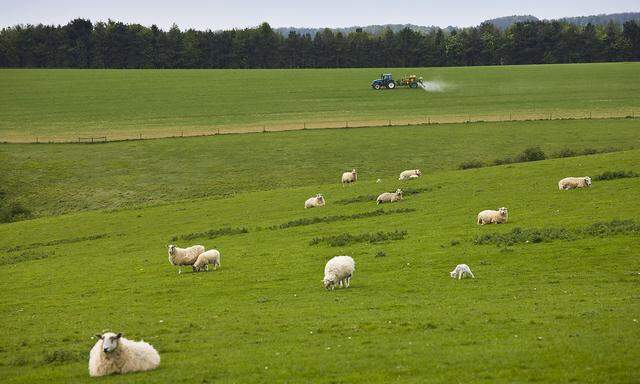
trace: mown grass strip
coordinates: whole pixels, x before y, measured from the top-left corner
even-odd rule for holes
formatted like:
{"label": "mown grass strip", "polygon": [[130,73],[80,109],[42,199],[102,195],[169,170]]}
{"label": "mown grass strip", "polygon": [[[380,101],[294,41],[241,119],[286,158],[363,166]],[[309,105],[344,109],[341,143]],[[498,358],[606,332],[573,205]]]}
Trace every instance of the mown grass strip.
{"label": "mown grass strip", "polygon": [[617,171],[607,171],[594,177],[594,180],[603,181],[618,179],[625,178],[632,178],[639,177],[640,175],[633,171],[624,171],[621,170]]}
{"label": "mown grass strip", "polygon": [[608,222],[597,222],[588,226],[574,229],[558,228],[524,229],[517,227],[511,231],[506,233],[496,233],[477,235],[472,242],[477,245],[487,245],[508,246],[525,243],[534,243],[549,242],[557,240],[572,241],[580,238],[591,237],[605,237],[617,235],[627,235],[636,234],[640,235],[640,223],[633,220],[613,220]]}
{"label": "mown grass strip", "polygon": [[173,236],[170,240],[172,242],[178,240],[191,240],[200,238],[204,238],[211,239],[227,235],[232,235],[248,233],[249,232],[247,228],[243,227],[234,228],[230,227],[224,227],[217,229],[211,229],[207,231],[190,233],[177,236]]}
{"label": "mown grass strip", "polygon": [[343,246],[350,244],[366,242],[371,244],[380,243],[388,241],[403,240],[407,234],[407,230],[396,230],[392,232],[377,231],[379,232],[366,233],[354,235],[349,233],[344,233],[336,236],[318,237],[313,238],[309,243],[309,245],[318,245],[324,243],[332,247]]}
{"label": "mown grass strip", "polygon": [[26,251],[28,252],[23,252],[17,255],[7,255],[0,257],[0,266],[8,265],[12,265],[28,261],[45,259],[49,257],[49,253],[37,252],[30,252]]}
{"label": "mown grass strip", "polygon": [[102,233],[88,236],[54,240],[46,242],[38,242],[25,245],[18,245],[11,247],[7,247],[1,250],[8,252],[12,252],[19,251],[41,247],[48,246],[63,244],[67,244],[80,242],[100,239],[105,238],[110,236],[106,234]]}
{"label": "mown grass strip", "polygon": [[[376,201],[378,195],[367,194],[369,195],[360,195],[355,197],[338,200],[333,203],[338,204],[344,205],[363,202],[367,202]],[[431,191],[433,189],[430,187],[422,187],[420,188],[401,188],[403,192],[403,197],[419,194],[425,192]]]}
{"label": "mown grass strip", "polygon": [[337,215],[320,217],[306,218],[302,218],[269,227],[270,230],[284,229],[292,227],[311,225],[321,223],[327,223],[350,220],[374,217],[385,215],[413,212],[417,210],[410,208],[399,208],[401,209],[389,210],[378,209],[373,211],[358,213],[350,215]]}

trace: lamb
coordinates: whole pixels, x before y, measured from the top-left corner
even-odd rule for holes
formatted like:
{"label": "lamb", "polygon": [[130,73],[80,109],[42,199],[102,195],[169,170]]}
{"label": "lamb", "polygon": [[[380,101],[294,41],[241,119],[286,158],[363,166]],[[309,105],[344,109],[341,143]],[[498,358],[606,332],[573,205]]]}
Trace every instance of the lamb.
{"label": "lamb", "polygon": [[396,202],[402,200],[402,193],[403,193],[401,189],[397,189],[395,193],[391,193],[387,192],[383,193],[377,197],[377,204],[380,204],[390,202]]}
{"label": "lamb", "polygon": [[198,256],[206,250],[202,245],[196,245],[186,248],[179,248],[172,244],[168,245],[169,262],[173,265],[179,267],[179,275],[181,272],[181,266],[189,265],[193,265],[196,261]]}
{"label": "lamb", "polygon": [[322,194],[318,194],[314,197],[308,198],[305,202],[305,209],[317,207],[325,205],[325,201],[323,196]]}
{"label": "lamb", "polygon": [[560,190],[566,190],[578,188],[586,188],[591,186],[592,182],[590,177],[568,177],[563,179],[558,182],[558,186]]}
{"label": "lamb", "polygon": [[343,185],[353,183],[357,181],[357,173],[355,168],[350,172],[343,172],[341,181]]}
{"label": "lamb", "polygon": [[194,272],[200,272],[203,268],[208,271],[209,269],[209,264],[213,265],[214,270],[220,267],[220,259],[221,257],[220,252],[214,249],[211,249],[199,255],[196,260],[192,267]]}
{"label": "lamb", "polygon": [[335,256],[327,262],[324,271],[324,277],[323,282],[325,289],[335,290],[336,283],[340,288],[344,287],[348,288],[350,284],[350,280],[355,269],[355,261],[349,256]]}
{"label": "lamb", "polygon": [[122,333],[114,334],[116,333],[108,332],[102,335],[97,334],[98,340],[91,350],[89,360],[89,374],[93,377],[103,376],[115,373],[122,374],[131,372],[152,370],[158,367],[160,360],[160,356],[153,346],[143,341],[132,341],[122,337]]}
{"label": "lamb", "polygon": [[464,264],[460,264],[455,267],[453,271],[450,272],[450,277],[453,278],[461,279],[461,278],[470,276],[471,278],[475,278],[474,274],[472,272],[468,266],[468,265]]}
{"label": "lamb", "polygon": [[421,172],[418,168],[414,170],[406,170],[400,173],[399,180],[406,180],[413,179],[417,178],[421,176]]}
{"label": "lamb", "polygon": [[485,210],[478,213],[477,218],[477,224],[480,225],[495,223],[497,224],[506,223],[508,219],[508,211],[506,207],[500,207],[497,211],[493,210]]}

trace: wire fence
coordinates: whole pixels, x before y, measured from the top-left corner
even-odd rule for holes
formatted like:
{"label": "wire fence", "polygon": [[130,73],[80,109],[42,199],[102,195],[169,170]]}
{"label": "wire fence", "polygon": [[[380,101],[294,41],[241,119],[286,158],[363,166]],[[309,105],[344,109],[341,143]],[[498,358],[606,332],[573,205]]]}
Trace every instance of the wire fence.
{"label": "wire fence", "polygon": [[241,125],[227,125],[200,127],[193,127],[176,130],[175,128],[161,128],[145,127],[144,131],[138,132],[135,128],[125,131],[115,131],[107,130],[99,136],[88,134],[80,135],[71,133],[65,136],[56,135],[42,136],[13,136],[0,138],[0,142],[9,143],[69,143],[92,144],[122,141],[185,137],[209,136],[229,134],[262,133],[297,130],[318,129],[344,129],[374,127],[390,127],[466,123],[493,122],[511,122],[557,120],[621,119],[635,119],[640,117],[640,113],[632,110],[625,111],[613,111],[557,112],[551,111],[528,113],[511,113],[486,115],[472,114],[463,115],[417,116],[410,118],[397,118],[362,120],[353,120],[310,121]]}

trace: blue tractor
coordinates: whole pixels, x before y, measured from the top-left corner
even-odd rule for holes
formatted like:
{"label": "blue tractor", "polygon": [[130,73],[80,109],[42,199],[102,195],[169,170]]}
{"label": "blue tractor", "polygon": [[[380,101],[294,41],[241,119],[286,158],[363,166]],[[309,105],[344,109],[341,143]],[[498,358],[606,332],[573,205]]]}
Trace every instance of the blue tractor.
{"label": "blue tractor", "polygon": [[378,90],[382,88],[394,89],[396,85],[396,84],[392,78],[392,74],[381,74],[380,78],[373,81],[371,85],[374,89]]}

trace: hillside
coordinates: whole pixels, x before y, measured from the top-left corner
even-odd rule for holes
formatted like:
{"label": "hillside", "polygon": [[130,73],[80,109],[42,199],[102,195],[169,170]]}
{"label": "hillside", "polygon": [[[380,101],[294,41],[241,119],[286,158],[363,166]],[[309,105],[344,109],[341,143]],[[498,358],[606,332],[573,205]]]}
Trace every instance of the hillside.
{"label": "hillside", "polygon": [[[557,180],[567,175],[598,174],[609,169],[639,170],[640,150],[463,171],[426,172],[423,178],[401,186],[422,191],[384,209],[384,214],[357,219],[348,217],[380,209],[370,199],[343,204],[338,202],[397,188],[396,172],[384,172],[382,185],[368,176],[352,187],[342,187],[335,182],[236,195],[228,199],[203,199],[130,210],[89,212],[0,225],[3,250],[0,268],[0,288],[5,292],[0,307],[4,346],[0,350],[0,375],[5,383],[53,381],[94,382],[86,373],[86,359],[94,334],[106,329],[124,331],[127,337],[152,342],[163,358],[157,371],[105,378],[100,382],[282,382],[290,380],[355,383],[485,381],[495,383],[529,382],[632,382],[640,354],[638,348],[619,348],[624,342],[638,338],[637,270],[640,190],[637,178],[595,182],[591,190],[557,191]],[[177,274],[166,260],[166,244],[176,238],[179,244],[196,242],[222,250],[222,267],[218,272]],[[324,262],[337,253],[352,255],[357,264],[350,289],[326,292],[320,283]],[[402,239],[370,243],[348,242],[340,246],[310,245],[312,238],[349,234],[354,235],[396,230],[407,232]],[[474,237],[516,230],[542,230],[532,243],[516,242],[509,245],[474,245]],[[509,206],[508,225],[476,227],[475,216],[480,209]],[[477,279],[453,281],[447,273],[460,261],[470,265]],[[323,209],[303,210],[302,201],[321,190],[329,203]],[[247,233],[209,238],[204,231],[244,227]],[[283,229],[271,228],[295,220],[303,224]],[[564,232],[574,235],[550,241],[552,234]],[[614,219],[631,220],[617,225]],[[404,151],[390,150],[400,157]],[[221,179],[211,178],[211,186]]]}

